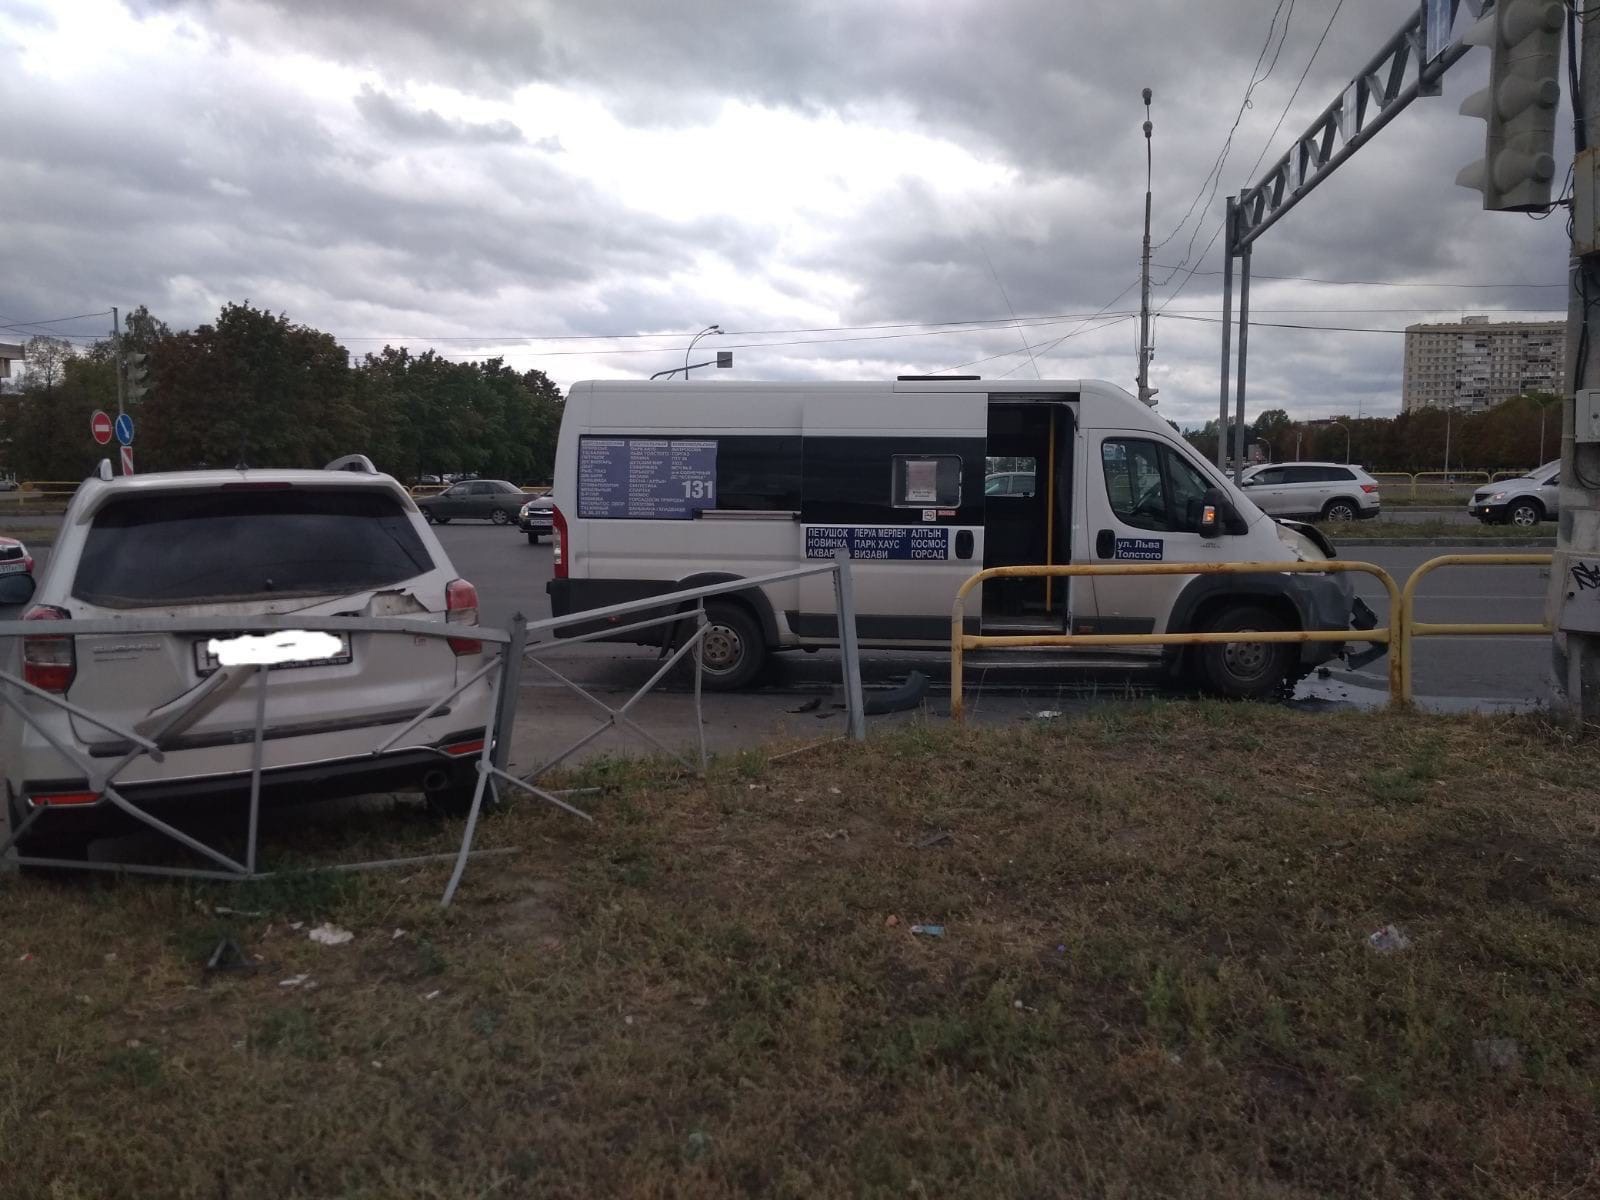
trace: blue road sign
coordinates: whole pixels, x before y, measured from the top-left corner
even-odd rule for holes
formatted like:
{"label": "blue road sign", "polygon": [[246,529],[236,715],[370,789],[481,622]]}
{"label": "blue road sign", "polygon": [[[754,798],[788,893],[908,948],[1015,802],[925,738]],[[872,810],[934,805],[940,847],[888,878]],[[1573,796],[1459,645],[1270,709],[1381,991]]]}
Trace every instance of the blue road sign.
{"label": "blue road sign", "polygon": [[117,438],[122,446],[131,446],[134,436],[134,425],[132,417],[124,413],[115,418],[114,430]]}

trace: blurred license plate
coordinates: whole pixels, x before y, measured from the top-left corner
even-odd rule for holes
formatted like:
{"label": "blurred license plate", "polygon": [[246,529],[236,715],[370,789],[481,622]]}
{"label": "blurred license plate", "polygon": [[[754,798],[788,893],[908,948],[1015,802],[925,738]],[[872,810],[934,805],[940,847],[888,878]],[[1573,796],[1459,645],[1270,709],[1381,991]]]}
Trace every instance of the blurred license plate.
{"label": "blurred license plate", "polygon": [[[333,635],[338,638],[341,648],[338,654],[326,658],[291,662],[272,665],[269,669],[273,670],[350,664],[353,659],[348,633],[338,632]],[[209,638],[194,642],[194,650],[197,672],[203,676],[218,670],[220,665],[217,657],[207,648],[212,640],[225,640],[232,635],[220,635],[216,638]]]}

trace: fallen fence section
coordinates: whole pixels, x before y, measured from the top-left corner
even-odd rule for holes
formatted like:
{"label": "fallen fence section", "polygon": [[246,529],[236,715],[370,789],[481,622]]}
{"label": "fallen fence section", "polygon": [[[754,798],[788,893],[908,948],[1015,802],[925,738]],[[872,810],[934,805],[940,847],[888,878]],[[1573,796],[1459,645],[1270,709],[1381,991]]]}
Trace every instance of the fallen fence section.
{"label": "fallen fence section", "polygon": [[985,569],[967,579],[959,588],[952,610],[951,715],[958,722],[964,720],[963,651],[982,648],[1107,647],[1233,643],[1288,643],[1365,641],[1388,645],[1391,704],[1401,703],[1403,646],[1390,625],[1363,630],[1308,630],[1152,633],[1148,634],[1064,634],[984,635],[965,632],[965,603],[970,592],[987,579],[1028,577],[1249,574],[1357,572],[1372,575],[1382,583],[1390,595],[1391,615],[1401,611],[1401,594],[1394,580],[1382,567],[1359,561],[1323,560],[1268,563],[1222,562],[1196,563],[1129,562],[1125,563],[1006,566]]}
{"label": "fallen fence section", "polygon": [[[264,750],[271,697],[266,678],[278,662],[219,668],[197,684],[185,683],[179,695],[149,711],[160,716],[156,727],[142,733],[0,671],[0,702],[36,732],[72,768],[82,775],[95,798],[208,861],[203,867],[49,858],[18,853],[17,842],[48,809],[37,805],[0,841],[0,857],[21,866],[107,871],[226,881],[258,880],[276,874],[257,867]],[[476,761],[477,778],[467,825],[459,852],[325,866],[314,870],[369,870],[453,858],[457,864],[452,890],[467,859],[486,785],[504,770],[517,693],[525,624],[519,615],[510,631],[424,620],[294,615],[216,618],[52,620],[46,632],[38,622],[0,621],[0,637],[166,634],[236,636],[243,633],[322,632],[430,639],[469,638],[484,645],[487,661],[367,752],[376,759],[475,685],[490,680],[489,718],[495,735],[483,737]],[[219,696],[251,688],[255,691],[247,823],[242,861],[155,816],[124,796],[118,776],[142,757],[161,763],[177,737]],[[54,711],[67,713],[121,739],[131,748],[102,763],[51,729],[43,718]],[[440,751],[441,764],[456,760]]]}
{"label": "fallen fence section", "polygon": [[[772,584],[818,575],[833,575],[840,637],[841,667],[849,736],[857,741],[865,739],[865,721],[855,609],[849,559],[841,549],[832,561],[812,566],[691,588],[529,623],[526,632],[535,638],[568,628],[605,623],[603,628],[555,640],[540,640],[523,651],[523,662],[544,672],[596,709],[599,725],[525,775],[517,778],[497,772],[497,777],[576,813],[562,799],[537,785],[537,780],[612,728],[627,728],[695,773],[703,775],[707,762],[702,699],[704,668],[701,647],[708,629],[705,601],[718,596],[742,594]],[[542,659],[548,652],[576,643],[610,639],[651,628],[663,628],[663,646],[677,644],[657,670],[616,709]],[[699,759],[695,763],[662,743],[630,715],[635,706],[690,654],[694,662],[694,705]],[[680,633],[684,624],[693,624],[692,633]]]}

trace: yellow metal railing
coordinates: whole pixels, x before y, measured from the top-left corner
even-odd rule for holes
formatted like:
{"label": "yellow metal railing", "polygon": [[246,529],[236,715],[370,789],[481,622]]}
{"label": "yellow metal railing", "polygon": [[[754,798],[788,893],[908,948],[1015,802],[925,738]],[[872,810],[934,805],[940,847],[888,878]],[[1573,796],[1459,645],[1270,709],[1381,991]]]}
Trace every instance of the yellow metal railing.
{"label": "yellow metal railing", "polygon": [[984,569],[963,582],[956,595],[952,611],[951,715],[957,721],[964,719],[963,658],[965,650],[987,648],[1188,645],[1227,643],[1289,643],[1365,641],[1389,645],[1390,703],[1402,704],[1404,639],[1392,635],[1392,625],[1365,630],[1303,630],[1153,633],[1149,634],[1043,634],[997,635],[970,634],[965,631],[965,607],[968,594],[986,579],[1030,577],[1198,575],[1355,572],[1375,576],[1389,593],[1391,617],[1404,611],[1399,587],[1384,568],[1360,561],[1327,560],[1268,563],[1165,563],[1065,564],[1049,566],[1005,566]]}
{"label": "yellow metal railing", "polygon": [[1548,623],[1442,623],[1418,621],[1415,616],[1416,593],[1422,578],[1441,567],[1462,565],[1479,566],[1550,566],[1553,557],[1547,553],[1521,554],[1458,554],[1439,556],[1423,563],[1413,571],[1403,587],[1398,626],[1401,632],[1399,699],[1409,704],[1413,696],[1412,639],[1421,636],[1503,636],[1507,635],[1548,636],[1553,631]]}

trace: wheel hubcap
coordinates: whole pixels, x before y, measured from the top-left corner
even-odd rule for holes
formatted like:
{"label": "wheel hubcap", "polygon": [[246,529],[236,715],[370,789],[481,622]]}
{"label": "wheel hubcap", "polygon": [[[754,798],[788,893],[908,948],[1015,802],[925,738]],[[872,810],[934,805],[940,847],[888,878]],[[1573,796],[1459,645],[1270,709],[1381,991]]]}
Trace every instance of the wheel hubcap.
{"label": "wheel hubcap", "polygon": [[1530,527],[1535,523],[1534,518],[1534,514],[1528,508],[1519,508],[1513,512],[1513,522],[1517,525],[1523,527]]}
{"label": "wheel hubcap", "polygon": [[1329,519],[1334,522],[1346,522],[1354,518],[1351,510],[1348,506],[1340,505],[1335,505],[1329,509]]}
{"label": "wheel hubcap", "polygon": [[1266,671],[1271,655],[1270,646],[1266,643],[1227,643],[1223,649],[1223,659],[1230,673],[1239,678],[1254,678]]}
{"label": "wheel hubcap", "polygon": [[705,669],[718,674],[726,673],[734,668],[743,656],[742,640],[736,631],[726,626],[710,624],[702,641],[702,662]]}

